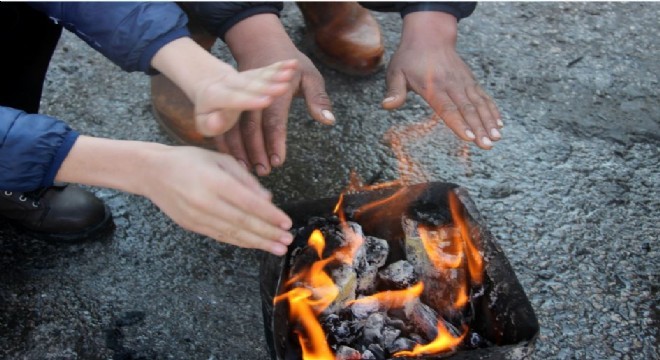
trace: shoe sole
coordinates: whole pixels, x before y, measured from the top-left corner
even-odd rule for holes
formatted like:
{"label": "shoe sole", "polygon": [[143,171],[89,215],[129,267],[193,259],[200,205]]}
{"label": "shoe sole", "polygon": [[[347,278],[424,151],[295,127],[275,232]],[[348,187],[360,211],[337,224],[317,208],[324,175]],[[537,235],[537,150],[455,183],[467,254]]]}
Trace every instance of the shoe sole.
{"label": "shoe sole", "polygon": [[57,234],[38,232],[31,230],[25,228],[19,224],[9,221],[9,222],[22,233],[31,237],[54,244],[73,244],[96,240],[112,232],[115,228],[115,224],[113,220],[112,214],[107,204],[105,207],[105,217],[102,222],[93,227],[89,228],[79,232],[71,233]]}

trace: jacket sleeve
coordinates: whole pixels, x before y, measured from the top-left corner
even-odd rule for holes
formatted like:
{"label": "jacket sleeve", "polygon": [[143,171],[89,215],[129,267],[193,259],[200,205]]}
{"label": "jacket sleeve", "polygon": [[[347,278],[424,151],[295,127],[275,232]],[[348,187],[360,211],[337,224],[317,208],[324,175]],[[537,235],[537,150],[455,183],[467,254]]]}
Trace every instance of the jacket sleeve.
{"label": "jacket sleeve", "polygon": [[470,16],[476,7],[477,3],[475,2],[360,2],[360,5],[371,10],[385,12],[400,12],[402,17],[412,12],[423,11],[438,11],[448,13],[455,16],[458,20]]}
{"label": "jacket sleeve", "polygon": [[283,2],[183,2],[180,4],[196,21],[197,19],[207,31],[223,40],[226,33],[230,28],[246,18],[259,14],[270,13],[279,16],[280,12],[283,8]]}
{"label": "jacket sleeve", "polygon": [[12,191],[30,191],[42,187],[51,186],[62,163],[70,151],[79,135],[62,121],[45,115],[31,114],[12,108],[0,106],[0,189]]}
{"label": "jacket sleeve", "polygon": [[152,58],[161,47],[174,40],[189,35],[187,27],[187,16],[175,3],[155,2],[34,2],[28,4],[34,8],[45,13],[56,22],[62,24],[65,28],[74,33],[91,46],[126,71],[141,71],[147,73],[154,73],[150,65]]}

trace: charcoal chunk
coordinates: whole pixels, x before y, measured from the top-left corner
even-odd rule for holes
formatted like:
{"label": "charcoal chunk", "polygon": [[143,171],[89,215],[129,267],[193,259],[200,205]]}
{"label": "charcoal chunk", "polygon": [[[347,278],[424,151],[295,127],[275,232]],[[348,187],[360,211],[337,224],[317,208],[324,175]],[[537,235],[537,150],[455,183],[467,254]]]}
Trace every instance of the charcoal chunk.
{"label": "charcoal chunk", "polygon": [[332,279],[339,291],[337,296],[331,304],[324,310],[323,314],[335,313],[346,306],[345,303],[356,299],[357,275],[354,269],[349,264],[339,264],[330,271],[330,275]]}
{"label": "charcoal chunk", "polygon": [[[408,218],[403,218],[403,225],[405,236],[404,245],[407,260],[414,266],[415,272],[424,284],[424,290],[421,297],[424,303],[439,311],[443,317],[454,318],[460,313],[460,309],[454,308],[459,296],[466,295],[461,292],[468,280],[465,268],[465,259],[463,253],[463,243],[458,229],[446,226],[440,228],[430,227]],[[425,241],[422,237],[421,230],[427,235],[425,248]]]}
{"label": "charcoal chunk", "polygon": [[418,280],[413,265],[405,260],[400,260],[387,266],[378,273],[379,284],[379,288],[391,290],[399,290],[408,288],[416,284]]}
{"label": "charcoal chunk", "polygon": [[384,349],[378,344],[372,344],[368,346],[368,350],[375,356],[375,359],[380,360],[385,360],[386,358],[386,353]]}
{"label": "charcoal chunk", "polygon": [[413,349],[416,344],[413,340],[406,338],[402,337],[397,339],[387,348],[388,353],[395,354],[396,352]]}
{"label": "charcoal chunk", "polygon": [[386,324],[391,327],[398,329],[402,331],[407,331],[407,327],[404,321],[400,319],[396,318],[392,318],[388,316],[387,318],[386,316]]}
{"label": "charcoal chunk", "polygon": [[324,331],[327,334],[329,343],[335,345],[349,345],[354,343],[361,335],[361,329],[358,322],[343,318],[336,314],[331,314],[321,319],[321,324]]}
{"label": "charcoal chunk", "polygon": [[338,348],[338,349],[335,355],[335,359],[338,360],[361,360],[362,358],[362,354],[357,350],[347,346],[343,345]]}
{"label": "charcoal chunk", "polygon": [[371,314],[379,311],[379,303],[376,301],[369,301],[365,302],[358,302],[351,304],[350,308],[355,318],[359,318],[363,319],[368,317]]}
{"label": "charcoal chunk", "polygon": [[377,359],[375,355],[369,350],[365,350],[362,354],[361,360],[375,360]]}
{"label": "charcoal chunk", "polygon": [[357,289],[358,293],[363,294],[373,293],[375,290],[375,286],[379,269],[385,265],[389,251],[389,245],[386,240],[366,235],[364,245],[357,251],[354,262],[358,276],[358,284]]}
{"label": "charcoal chunk", "polygon": [[382,344],[384,348],[389,349],[395,342],[399,337],[401,335],[401,331],[395,328],[387,326],[386,325],[383,329],[383,337],[381,340],[381,344]]}
{"label": "charcoal chunk", "polygon": [[380,343],[380,341],[383,336],[383,328],[385,324],[385,316],[380,313],[373,313],[367,317],[364,325],[363,332],[363,337],[367,344]]}
{"label": "charcoal chunk", "polygon": [[434,340],[437,335],[437,329],[438,315],[432,308],[417,299],[414,299],[406,304],[404,307],[406,318],[413,328],[428,341]]}

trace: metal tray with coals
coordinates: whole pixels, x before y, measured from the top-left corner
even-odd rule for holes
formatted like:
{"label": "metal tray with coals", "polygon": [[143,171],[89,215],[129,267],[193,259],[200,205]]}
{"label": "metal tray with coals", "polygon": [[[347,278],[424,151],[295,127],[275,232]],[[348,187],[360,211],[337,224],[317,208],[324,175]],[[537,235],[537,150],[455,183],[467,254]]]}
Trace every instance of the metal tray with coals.
{"label": "metal tray with coals", "polygon": [[[343,208],[348,219],[360,223],[365,234],[386,239],[395,250],[403,236],[401,221],[402,215],[450,220],[451,216],[448,204],[448,193],[454,191],[462,206],[464,216],[468,221],[471,232],[479,241],[484,260],[483,296],[475,298],[471,305],[475,316],[469,326],[494,345],[489,347],[457,351],[450,359],[503,359],[524,358],[530,354],[539,331],[539,326],[535,313],[506,256],[489,231],[467,191],[454,183],[432,182],[402,187],[392,187],[344,195]],[[299,359],[297,339],[291,335],[287,306],[283,303],[273,304],[274,297],[280,294],[289,272],[287,266],[291,252],[297,248],[303,247],[307,244],[298,237],[284,257],[265,255],[261,263],[260,276],[262,306],[266,338],[273,360]],[[293,229],[305,226],[310,217],[331,217],[338,201],[338,197],[289,204],[281,208],[294,220]],[[400,202],[378,201],[391,197],[395,192]],[[447,356],[427,356],[422,358],[445,358]],[[365,209],[364,204],[376,204]]]}

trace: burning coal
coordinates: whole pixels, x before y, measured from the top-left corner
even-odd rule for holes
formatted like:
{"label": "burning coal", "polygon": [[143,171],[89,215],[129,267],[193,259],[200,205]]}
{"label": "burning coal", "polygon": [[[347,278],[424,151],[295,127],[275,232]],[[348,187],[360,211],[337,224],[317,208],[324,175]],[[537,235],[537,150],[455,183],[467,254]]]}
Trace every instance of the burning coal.
{"label": "burning coal", "polygon": [[[470,298],[484,293],[479,289],[483,278],[483,258],[461,213],[460,205],[453,192],[449,196],[452,222],[444,223],[421,221],[405,216],[401,220],[405,235],[402,240],[404,256],[392,262],[393,254],[390,250],[391,240],[365,235],[359,223],[346,220],[340,198],[332,218],[312,218],[305,227],[298,229],[297,236],[307,237],[307,245],[291,255],[290,270],[284,292],[274,298],[275,303],[287,302],[292,330],[296,334],[303,360],[362,359],[380,359],[453,353],[460,346],[479,346],[484,340],[468,328],[469,306]],[[356,210],[357,214],[373,209],[373,203]],[[395,202],[397,194],[378,203]],[[472,343],[463,345],[469,333]]]}

